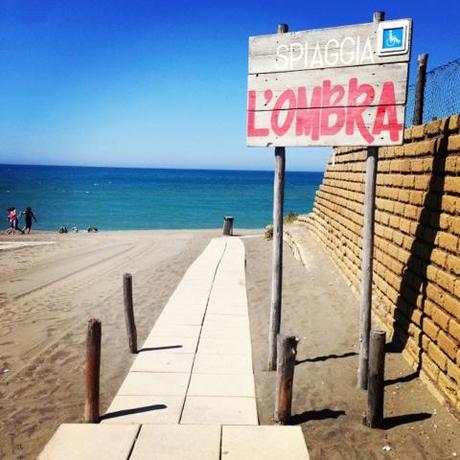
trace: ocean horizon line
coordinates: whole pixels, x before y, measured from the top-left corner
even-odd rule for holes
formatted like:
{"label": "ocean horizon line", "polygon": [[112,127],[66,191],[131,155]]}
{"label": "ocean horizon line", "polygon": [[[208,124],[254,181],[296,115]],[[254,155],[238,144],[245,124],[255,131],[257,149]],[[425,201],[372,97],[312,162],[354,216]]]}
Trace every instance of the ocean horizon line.
{"label": "ocean horizon line", "polygon": [[[186,167],[166,167],[144,166],[118,166],[96,165],[68,165],[46,164],[18,163],[0,163],[0,167],[41,167],[48,168],[46,167],[65,168],[86,168],[115,169],[138,170],[149,170],[172,171],[217,171],[240,172],[273,172],[273,169],[247,169],[225,168],[220,168],[202,167],[198,168]],[[314,173],[323,174],[325,170],[310,170],[290,169],[286,169],[286,172],[301,173]]]}

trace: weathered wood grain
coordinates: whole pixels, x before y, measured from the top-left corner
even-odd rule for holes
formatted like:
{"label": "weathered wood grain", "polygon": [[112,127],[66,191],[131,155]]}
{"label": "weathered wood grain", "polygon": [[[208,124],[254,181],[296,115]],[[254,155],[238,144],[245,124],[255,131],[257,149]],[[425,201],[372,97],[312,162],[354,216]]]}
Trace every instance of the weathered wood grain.
{"label": "weathered wood grain", "polygon": [[[296,32],[292,32],[284,34],[273,34],[249,37],[249,74],[284,71],[301,70],[312,68],[329,68],[401,62],[408,62],[410,58],[410,53],[394,55],[379,56],[377,52],[378,28],[377,23],[370,23],[356,25]],[[369,38],[370,54],[364,49]],[[409,28],[409,44],[411,39],[411,28]],[[305,43],[308,43],[308,49],[305,54]],[[322,65],[318,52],[323,56]],[[300,51],[303,46],[304,52]],[[280,49],[279,55],[276,51]],[[315,49],[318,43],[318,50]],[[327,53],[328,57],[324,57]]]}
{"label": "weathered wood grain", "polygon": [[[276,111],[262,111],[252,112],[255,117],[255,126],[258,128],[265,128],[269,129],[268,135],[259,137],[253,136],[247,137],[247,145],[253,147],[286,146],[326,146],[330,145],[353,146],[360,146],[401,145],[403,140],[403,128],[405,112],[405,105],[399,105],[395,107],[398,121],[401,125],[397,139],[391,140],[388,130],[374,136],[372,142],[367,142],[358,129],[354,129],[352,134],[347,134],[345,130],[345,126],[336,134],[326,135],[322,135],[316,140],[311,138],[311,135],[296,135],[296,121],[297,109],[279,111],[279,124],[283,124],[287,117],[292,117],[292,122],[288,130],[284,135],[279,136],[274,133],[271,128],[271,120],[272,114]],[[372,132],[377,109],[377,107],[368,107],[363,110],[362,118],[366,129]],[[318,113],[321,126],[326,122],[326,118],[320,114],[325,109],[311,109],[311,112]],[[333,125],[335,117],[331,116],[329,121],[329,125]],[[252,113],[248,112],[248,117]]]}
{"label": "weathered wood grain", "polygon": [[273,206],[273,244],[272,267],[271,302],[270,308],[269,335],[268,369],[271,370],[276,370],[277,350],[277,336],[281,329],[281,325],[283,266],[283,224],[284,202],[285,174],[286,156],[284,147],[279,146],[275,148],[275,166],[274,183]]}
{"label": "weathered wood grain", "polygon": [[[314,86],[321,85],[324,80],[330,80],[333,86],[339,85],[346,88],[351,78],[357,78],[359,84],[369,84],[374,87],[376,95],[370,106],[378,105],[383,82],[390,81],[394,83],[396,100],[397,105],[406,103],[408,63],[396,63],[396,64],[364,66],[358,67],[346,67],[337,72],[333,72],[329,69],[307,70],[288,72],[248,75],[248,91],[255,91],[255,105],[254,110],[272,110],[281,93],[288,88],[296,90],[300,87],[306,88],[307,102],[310,103]],[[341,104],[347,106],[346,93]],[[271,93],[269,100],[265,93],[268,89]],[[327,105],[322,101],[321,107],[334,106],[331,104]],[[300,104],[296,99],[296,107],[305,108]]]}
{"label": "weathered wood grain", "polygon": [[[269,331],[268,370],[275,370],[277,362],[277,336],[280,332],[281,324],[283,265],[283,221],[284,199],[285,173],[286,157],[285,149],[282,145],[275,148],[275,168],[274,181],[273,204],[273,239],[272,272],[271,297],[270,310]],[[279,24],[277,28],[278,34],[282,35],[288,32],[288,24]]]}
{"label": "weathered wood grain", "polygon": [[85,423],[98,423],[100,416],[100,373],[101,351],[101,322],[95,318],[88,321],[87,331],[86,354],[85,383],[85,396],[84,419]]}
{"label": "weathered wood grain", "polygon": [[368,379],[369,341],[369,336],[371,327],[372,305],[373,254],[374,250],[374,226],[376,183],[378,159],[378,149],[373,148],[369,148],[367,152],[366,166],[363,227],[363,236],[361,270],[360,301],[359,346],[358,372],[357,383],[359,388],[363,389],[367,389]]}
{"label": "weathered wood grain", "polygon": [[133,300],[132,275],[126,272],[123,276],[123,290],[124,304],[125,322],[127,331],[129,347],[131,353],[135,354],[138,352],[137,345],[137,332],[135,322]]}
{"label": "weathered wood grain", "polygon": [[384,418],[384,380],[385,358],[385,347],[386,335],[384,331],[376,331],[372,330],[370,334],[369,374],[368,375],[368,410],[366,420],[368,426],[372,428],[382,427]]}
{"label": "weathered wood grain", "polygon": [[417,77],[414,108],[412,123],[414,125],[418,125],[422,124],[423,120],[424,95],[425,91],[426,71],[427,68],[428,54],[424,53],[418,56]]}
{"label": "weathered wood grain", "polygon": [[293,393],[294,374],[298,340],[296,336],[286,336],[278,334],[277,339],[277,372],[275,398],[275,402],[274,421],[280,424],[288,424],[291,416]]}

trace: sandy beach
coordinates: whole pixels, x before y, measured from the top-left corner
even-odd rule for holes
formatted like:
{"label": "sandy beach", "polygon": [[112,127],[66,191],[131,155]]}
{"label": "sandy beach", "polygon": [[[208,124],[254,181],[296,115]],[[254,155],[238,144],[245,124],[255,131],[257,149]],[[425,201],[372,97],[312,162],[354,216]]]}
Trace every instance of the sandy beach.
{"label": "sandy beach", "polygon": [[29,236],[19,235],[13,238],[1,235],[0,245],[23,244],[28,241],[52,243],[0,250],[0,270],[2,274],[0,283],[1,329],[0,391],[2,400],[0,422],[0,459],[32,459],[37,455],[60,423],[81,421],[83,412],[83,373],[87,319],[93,317],[102,320],[101,407],[105,410],[118,389],[128,370],[133,359],[128,350],[124,321],[122,297],[122,274],[127,271],[133,274],[135,308],[139,343],[143,342],[164,305],[189,265],[219,231],[143,231],[66,234],[34,233]]}
{"label": "sandy beach", "polygon": [[[359,300],[352,292],[341,275],[313,237],[305,230],[305,266],[295,259],[285,243],[284,259],[282,333],[300,338],[295,375],[292,423],[301,424],[312,460],[333,459],[396,459],[403,460],[426,459],[435,460],[457,458],[460,454],[460,423],[435,398],[418,378],[399,353],[386,352],[385,391],[385,429],[370,430],[361,423],[367,404],[367,392],[356,389],[358,319],[359,315]],[[267,371],[267,340],[271,277],[271,243],[261,239],[246,239],[247,285],[258,410],[261,424],[272,424],[274,403],[275,374]]]}
{"label": "sandy beach", "polygon": [[[11,238],[2,235],[0,242],[1,341],[0,388],[2,401],[0,423],[0,458],[5,459],[33,459],[62,422],[81,422],[83,411],[83,376],[86,323],[91,316],[101,319],[103,333],[101,381],[101,404],[104,411],[117,391],[133,360],[128,351],[123,314],[121,282],[124,271],[133,273],[136,320],[140,344],[144,340],[167,300],[190,264],[221,230],[141,231],[67,234],[41,233]],[[295,379],[293,423],[301,424],[312,459],[384,459],[448,459],[460,455],[459,424],[412,373],[399,354],[387,354],[386,429],[370,431],[361,424],[362,414],[366,406],[366,394],[355,389],[356,357],[357,300],[322,250],[310,239],[306,268],[285,248],[283,331],[300,337]],[[250,231],[250,238],[244,238],[247,262],[247,283],[258,410],[261,424],[272,424],[275,373],[266,372],[268,313],[270,294],[271,243],[255,235],[261,231]],[[30,246],[20,244],[28,241],[37,243]]]}

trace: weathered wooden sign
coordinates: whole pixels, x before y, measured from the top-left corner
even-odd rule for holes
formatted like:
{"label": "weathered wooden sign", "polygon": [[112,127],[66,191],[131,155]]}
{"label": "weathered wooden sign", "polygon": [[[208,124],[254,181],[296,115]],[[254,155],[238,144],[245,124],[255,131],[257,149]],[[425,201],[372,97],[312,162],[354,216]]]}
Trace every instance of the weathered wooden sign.
{"label": "weathered wooden sign", "polygon": [[375,145],[373,146],[402,144],[403,135],[412,21],[409,19],[324,29],[250,37],[249,44],[247,143],[252,146]]}

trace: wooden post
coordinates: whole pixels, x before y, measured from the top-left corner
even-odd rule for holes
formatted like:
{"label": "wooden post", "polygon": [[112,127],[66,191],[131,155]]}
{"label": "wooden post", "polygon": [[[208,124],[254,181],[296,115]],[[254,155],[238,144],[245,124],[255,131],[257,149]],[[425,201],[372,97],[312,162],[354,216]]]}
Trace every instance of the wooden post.
{"label": "wooden post", "polygon": [[417,60],[418,66],[416,86],[413,118],[412,125],[419,125],[423,123],[424,96],[425,89],[426,73],[427,64],[428,58],[428,54],[424,53],[419,55]]}
{"label": "wooden post", "polygon": [[[361,272],[360,303],[359,347],[359,360],[357,384],[360,389],[367,389],[368,373],[369,339],[371,324],[372,298],[373,263],[374,233],[375,197],[378,156],[378,148],[370,146],[367,151],[364,206],[362,251]],[[374,22],[379,22],[384,20],[384,12],[374,12]]]}
{"label": "wooden post", "polygon": [[232,236],[233,234],[233,227],[234,217],[230,216],[225,216],[224,219],[223,231],[223,235],[227,235]]}
{"label": "wooden post", "polygon": [[294,336],[284,336],[279,334],[277,337],[277,369],[275,410],[274,417],[276,423],[283,424],[288,423],[291,415],[295,361],[297,350],[298,338]]}
{"label": "wooden post", "polygon": [[378,11],[373,13],[373,22],[376,23],[381,22],[385,20],[385,12],[381,11]]}
{"label": "wooden post", "polygon": [[135,323],[133,307],[132,275],[126,272],[123,276],[124,309],[125,311],[125,322],[128,336],[130,352],[134,354],[137,353],[137,333]]}
{"label": "wooden post", "polygon": [[385,356],[385,347],[386,335],[384,331],[376,331],[372,330],[370,337],[369,375],[368,392],[368,411],[366,419],[366,423],[369,427],[374,428],[381,427],[383,422],[384,408],[384,378]]}
{"label": "wooden post", "polygon": [[85,374],[86,394],[84,416],[84,421],[87,423],[98,423],[100,417],[99,410],[100,374],[101,339],[101,322],[96,319],[91,319],[88,321],[87,336],[87,357]]}
{"label": "wooden post", "polygon": [[[283,217],[284,195],[285,159],[285,147],[275,147],[275,165],[274,184],[273,207],[273,244],[272,267],[272,280],[271,297],[270,316],[269,337],[268,370],[276,370],[277,348],[276,338],[280,331],[282,299],[282,281],[283,259]],[[277,28],[277,33],[286,33],[289,27],[285,24],[279,24]]]}

